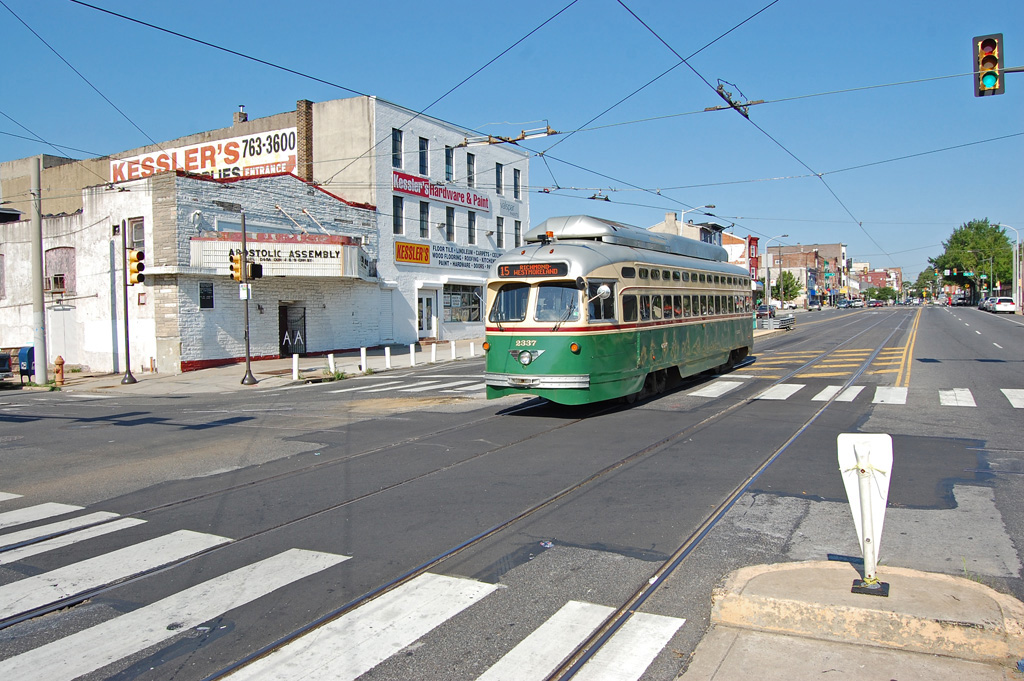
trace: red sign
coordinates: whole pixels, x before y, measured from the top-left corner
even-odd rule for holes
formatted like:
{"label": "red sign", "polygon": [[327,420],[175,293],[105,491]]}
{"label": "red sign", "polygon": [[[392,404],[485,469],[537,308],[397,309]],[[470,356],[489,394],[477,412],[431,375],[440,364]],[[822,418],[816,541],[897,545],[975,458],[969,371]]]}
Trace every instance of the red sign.
{"label": "red sign", "polygon": [[430,244],[418,244],[403,242],[395,242],[395,258],[396,262],[401,262],[430,265]]}
{"label": "red sign", "polygon": [[483,212],[491,212],[491,199],[478,193],[473,189],[433,183],[428,179],[393,171],[393,190],[399,192],[460,206]]}

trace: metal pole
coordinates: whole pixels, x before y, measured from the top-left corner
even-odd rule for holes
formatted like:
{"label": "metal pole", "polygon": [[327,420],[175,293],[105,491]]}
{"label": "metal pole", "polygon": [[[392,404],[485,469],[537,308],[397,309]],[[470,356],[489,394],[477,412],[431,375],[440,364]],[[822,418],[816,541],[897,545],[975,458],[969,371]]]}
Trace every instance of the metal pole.
{"label": "metal pole", "polygon": [[249,313],[249,301],[250,289],[247,280],[247,248],[245,214],[243,209],[241,212],[241,235],[242,235],[240,264],[241,268],[241,286],[245,287],[244,315],[245,354],[246,372],[240,383],[244,385],[254,385],[258,383],[251,371],[250,361],[250,336]]}
{"label": "metal pole", "polygon": [[31,166],[31,185],[30,189],[32,196],[31,224],[32,260],[31,264],[32,276],[33,323],[34,333],[33,337],[34,371],[36,383],[43,385],[48,384],[48,370],[45,313],[45,303],[43,289],[43,256],[41,206],[41,159],[37,156]]}
{"label": "metal pole", "polygon": [[124,336],[125,360],[126,364],[125,373],[120,384],[133,384],[137,382],[131,371],[130,349],[129,344],[128,292],[127,247],[127,221],[123,219],[121,224],[122,246],[122,277]]}

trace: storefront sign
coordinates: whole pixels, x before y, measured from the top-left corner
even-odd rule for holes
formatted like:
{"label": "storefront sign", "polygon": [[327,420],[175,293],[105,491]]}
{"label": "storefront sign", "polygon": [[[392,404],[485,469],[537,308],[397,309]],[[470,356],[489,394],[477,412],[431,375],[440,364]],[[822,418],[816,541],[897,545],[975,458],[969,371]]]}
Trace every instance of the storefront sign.
{"label": "storefront sign", "polygon": [[429,179],[414,176],[395,171],[393,171],[393,191],[429,199],[448,204],[464,207],[481,212],[491,212],[491,199],[470,188],[431,183]]}
{"label": "storefront sign", "polygon": [[208,175],[215,178],[251,177],[289,172],[294,172],[296,164],[296,127],[258,134],[157,151],[125,159],[116,159],[110,161],[110,177],[112,182],[140,179],[165,171],[180,170],[196,174]]}
{"label": "storefront sign", "polygon": [[423,264],[425,265],[430,264],[430,246],[427,244],[418,244],[403,242],[396,242],[395,245],[396,252],[395,257],[396,262]]}
{"label": "storefront sign", "polygon": [[[359,277],[367,280],[372,279],[370,259],[354,239],[350,237],[329,235],[291,235],[258,233],[247,235],[246,255],[247,261],[263,265],[263,276]],[[215,236],[193,238],[191,244],[191,262],[193,267],[211,268],[228,270],[231,256],[241,251],[240,233],[222,233]]]}
{"label": "storefront sign", "polygon": [[501,199],[499,202],[499,211],[502,215],[516,218],[520,218],[519,204],[518,202]]}

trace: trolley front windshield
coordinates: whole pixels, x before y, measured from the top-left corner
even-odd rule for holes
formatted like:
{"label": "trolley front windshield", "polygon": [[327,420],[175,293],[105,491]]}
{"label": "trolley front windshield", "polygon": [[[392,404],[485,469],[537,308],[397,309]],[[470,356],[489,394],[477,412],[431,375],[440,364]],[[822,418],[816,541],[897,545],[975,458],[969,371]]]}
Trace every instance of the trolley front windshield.
{"label": "trolley front windshield", "polygon": [[488,317],[489,321],[498,323],[505,322],[520,322],[525,320],[529,296],[530,286],[525,283],[509,283],[502,286],[497,292]]}

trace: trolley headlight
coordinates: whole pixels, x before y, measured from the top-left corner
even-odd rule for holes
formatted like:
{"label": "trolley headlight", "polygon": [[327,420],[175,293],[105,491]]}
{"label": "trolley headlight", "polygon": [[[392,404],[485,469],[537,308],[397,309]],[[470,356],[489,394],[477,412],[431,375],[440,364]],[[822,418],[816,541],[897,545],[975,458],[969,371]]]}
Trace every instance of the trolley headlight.
{"label": "trolley headlight", "polygon": [[518,361],[524,366],[528,366],[533,360],[533,356],[531,352],[523,350],[519,353],[518,357]]}
{"label": "trolley headlight", "polygon": [[571,352],[575,354],[579,354],[580,350],[580,346],[575,342],[574,342],[570,344],[570,348]]}

